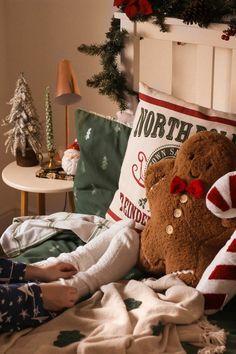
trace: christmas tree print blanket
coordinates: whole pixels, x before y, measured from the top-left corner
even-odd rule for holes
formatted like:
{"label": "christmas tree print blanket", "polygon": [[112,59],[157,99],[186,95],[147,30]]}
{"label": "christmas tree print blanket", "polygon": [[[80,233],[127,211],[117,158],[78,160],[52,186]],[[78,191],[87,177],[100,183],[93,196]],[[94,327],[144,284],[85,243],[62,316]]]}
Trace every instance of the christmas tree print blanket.
{"label": "christmas tree print blanket", "polygon": [[51,354],[55,353],[74,354],[142,354],[146,353],[150,354],[169,353],[179,354],[186,353],[181,342],[194,343],[198,348],[198,353],[224,353],[225,332],[210,323],[203,317],[203,296],[193,288],[187,286],[171,274],[157,280],[149,279],[143,281],[129,280],[112,283],[103,286],[88,299],[81,302],[72,308],[67,310],[56,318],[33,330],[29,329],[10,335],[6,334],[0,336],[0,343],[1,353],[14,354]]}

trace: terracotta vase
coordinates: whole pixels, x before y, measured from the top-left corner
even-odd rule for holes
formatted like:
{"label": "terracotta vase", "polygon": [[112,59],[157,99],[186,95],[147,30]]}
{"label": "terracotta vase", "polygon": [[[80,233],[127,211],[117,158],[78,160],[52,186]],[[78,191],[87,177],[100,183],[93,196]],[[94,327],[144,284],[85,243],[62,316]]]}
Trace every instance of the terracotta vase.
{"label": "terracotta vase", "polygon": [[39,164],[39,162],[36,155],[34,151],[31,147],[27,147],[25,152],[25,156],[22,155],[22,151],[18,148],[17,147],[16,154],[16,164],[22,167],[30,167],[35,166]]}

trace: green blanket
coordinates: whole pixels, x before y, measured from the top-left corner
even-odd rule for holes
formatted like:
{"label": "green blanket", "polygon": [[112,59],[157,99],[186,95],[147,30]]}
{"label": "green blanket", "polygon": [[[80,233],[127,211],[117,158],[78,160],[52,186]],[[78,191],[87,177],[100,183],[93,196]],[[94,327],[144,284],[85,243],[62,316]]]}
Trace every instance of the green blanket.
{"label": "green blanket", "polygon": [[44,260],[50,257],[56,257],[60,254],[66,252],[70,252],[74,250],[79,246],[84,245],[84,242],[76,235],[72,231],[68,230],[64,230],[58,234],[38,245],[29,249],[24,252],[19,256],[12,258],[16,261],[27,263],[33,263]]}

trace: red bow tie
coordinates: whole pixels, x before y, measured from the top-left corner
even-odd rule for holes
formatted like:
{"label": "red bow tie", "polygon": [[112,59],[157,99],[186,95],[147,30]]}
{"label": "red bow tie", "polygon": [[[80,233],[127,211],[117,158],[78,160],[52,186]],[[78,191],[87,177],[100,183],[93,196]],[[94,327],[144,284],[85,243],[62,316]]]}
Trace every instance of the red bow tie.
{"label": "red bow tie", "polygon": [[199,179],[192,180],[188,186],[187,183],[179,177],[177,176],[175,176],[171,182],[170,188],[170,192],[174,194],[186,192],[192,195],[197,199],[203,198],[205,193],[204,194],[204,189],[203,182]]}

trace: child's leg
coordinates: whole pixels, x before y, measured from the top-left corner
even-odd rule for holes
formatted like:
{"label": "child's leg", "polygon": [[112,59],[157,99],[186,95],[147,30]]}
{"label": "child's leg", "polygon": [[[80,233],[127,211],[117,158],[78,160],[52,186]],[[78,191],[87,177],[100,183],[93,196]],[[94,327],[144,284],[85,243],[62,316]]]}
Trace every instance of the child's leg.
{"label": "child's leg", "polygon": [[68,253],[62,253],[56,258],[51,257],[45,261],[39,262],[36,264],[44,265],[60,261],[70,263],[75,266],[78,270],[83,271],[87,270],[89,268],[98,261],[105,252],[110,244],[113,238],[120,232],[127,227],[134,227],[134,222],[131,220],[122,220],[115,223],[107,230],[103,232],[90,241],[84,246],[79,246],[75,251]]}
{"label": "child's leg", "polygon": [[24,279],[26,264],[22,263],[13,262],[13,260],[0,258],[0,284],[7,283],[11,283],[22,282]]}
{"label": "child's leg", "polygon": [[29,283],[22,283],[20,284],[12,284],[0,285],[0,333],[17,331],[31,327],[36,327],[45,322],[53,318],[63,310],[64,308],[73,306],[77,298],[77,291],[73,288],[59,284],[47,283],[43,284]]}
{"label": "child's leg", "polygon": [[114,236],[105,252],[96,264],[95,264],[86,271],[78,273],[70,279],[61,280],[62,283],[76,287],[78,291],[79,298],[87,294],[96,291],[101,286],[110,282],[119,280],[126,275],[131,268],[136,264],[138,258],[139,246],[139,234],[134,230],[128,227],[126,227]]}

